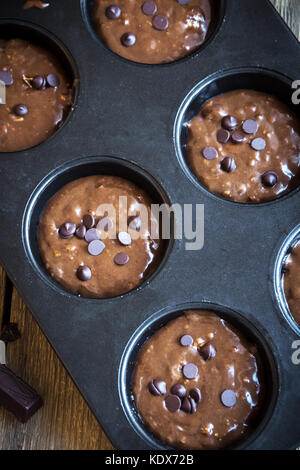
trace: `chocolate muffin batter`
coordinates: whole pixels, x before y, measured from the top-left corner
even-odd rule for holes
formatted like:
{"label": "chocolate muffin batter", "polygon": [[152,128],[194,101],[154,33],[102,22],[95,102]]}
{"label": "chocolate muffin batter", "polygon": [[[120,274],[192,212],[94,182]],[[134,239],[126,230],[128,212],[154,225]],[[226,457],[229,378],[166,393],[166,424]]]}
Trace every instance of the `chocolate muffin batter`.
{"label": "chocolate muffin batter", "polygon": [[293,249],[291,253],[287,258],[284,270],[284,289],[287,302],[289,306],[290,311],[293,316],[298,324],[300,325],[300,242],[298,242]]}
{"label": "chocolate muffin batter", "polygon": [[213,193],[238,202],[250,202],[257,203],[274,199],[289,191],[299,184],[300,144],[300,120],[286,105],[273,96],[264,93],[251,90],[236,90],[216,97],[205,104],[197,116],[190,121],[187,147],[188,161],[191,169],[202,184]]}
{"label": "chocolate muffin batter", "polygon": [[12,152],[26,149],[40,143],[53,134],[64,121],[72,106],[72,85],[61,64],[52,53],[39,46],[22,39],[0,40],[0,80],[6,84],[6,104],[0,104],[0,152]]}
{"label": "chocolate muffin batter", "polygon": [[[62,188],[48,203],[40,220],[38,234],[40,254],[51,275],[68,290],[88,297],[109,297],[122,294],[138,286],[146,279],[156,266],[162,255],[163,245],[162,241],[150,236],[151,222],[158,229],[158,222],[151,210],[152,201],[146,193],[131,182],[115,176],[90,176],[73,181]],[[106,211],[99,213],[99,205],[110,204],[116,209],[116,220]],[[147,210],[148,220],[143,224],[143,217],[139,216],[139,204],[144,205]],[[126,230],[120,229],[120,216],[125,220]],[[127,196],[127,206],[123,204],[119,198]]]}
{"label": "chocolate muffin batter", "polygon": [[137,358],[133,380],[133,394],[137,408],[141,416],[152,432],[171,446],[186,449],[211,449],[224,448],[237,442],[249,429],[262,405],[263,391],[261,381],[261,372],[257,355],[256,347],[248,343],[242,335],[234,330],[214,313],[206,311],[189,311],[169,322],[152,336],[143,347]]}
{"label": "chocolate muffin batter", "polygon": [[157,0],[153,1],[135,0],[95,0],[94,21],[98,33],[106,45],[114,52],[121,56],[136,62],[151,64],[157,64],[175,61],[193,52],[205,41],[212,18],[213,13],[211,0]]}

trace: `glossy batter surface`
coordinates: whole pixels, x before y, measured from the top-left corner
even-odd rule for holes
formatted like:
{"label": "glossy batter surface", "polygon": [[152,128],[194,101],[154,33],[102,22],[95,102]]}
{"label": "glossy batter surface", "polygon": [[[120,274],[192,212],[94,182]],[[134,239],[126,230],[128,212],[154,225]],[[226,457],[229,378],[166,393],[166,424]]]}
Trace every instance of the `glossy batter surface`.
{"label": "glossy batter surface", "polygon": [[291,313],[294,317],[297,323],[300,325],[300,242],[298,242],[293,249],[292,252],[287,259],[285,267],[284,282],[284,289],[287,302]]}
{"label": "glossy batter surface", "polygon": [[[249,424],[260,409],[262,398],[262,379],[256,358],[257,354],[255,346],[248,343],[242,335],[234,331],[227,323],[212,312],[202,311],[190,311],[168,323],[154,334],[143,347],[136,361],[133,382],[133,392],[137,408],[145,423],[159,438],[173,446],[186,449],[212,449],[225,447],[238,441],[249,428]],[[188,413],[182,410],[171,412],[166,408],[166,400],[175,384],[184,385],[188,394],[195,387],[200,390],[202,397],[194,413]],[[153,395],[148,388],[152,380],[165,381],[167,392],[160,396]],[[195,379],[188,380],[183,376],[184,366],[191,363],[199,369]],[[226,389],[236,396],[236,404],[230,407],[223,405],[222,394]],[[199,352],[204,345],[209,345],[214,352],[209,360]],[[189,335],[194,339],[191,346],[182,346],[180,342],[183,335]]]}
{"label": "glossy batter surface", "polygon": [[[256,203],[274,199],[287,192],[299,184],[300,144],[300,122],[298,117],[283,103],[273,96],[252,90],[237,90],[216,97],[205,104],[197,116],[192,119],[189,125],[189,134],[187,148],[189,165],[191,169],[202,184],[212,192],[223,197],[240,202],[252,202]],[[220,143],[217,138],[218,130],[226,131],[222,124],[222,119],[226,116],[233,116],[237,121],[237,126],[231,131],[228,142]],[[243,129],[244,122],[249,120],[254,121],[259,129],[253,133],[246,133]],[[213,147],[217,153],[217,157],[210,160],[203,156],[203,150],[208,147]],[[222,162],[227,156],[234,160],[233,167],[222,168]],[[242,143],[234,143],[232,139],[234,133],[241,134]],[[257,150],[251,146],[258,143],[263,143],[264,149]],[[265,185],[263,177],[266,173],[270,173]]]}
{"label": "glossy batter surface", "polygon": [[[170,62],[177,60],[195,51],[205,40],[213,15],[211,0],[191,0],[182,5],[176,0],[155,0],[156,12],[150,15],[143,12],[144,0],[95,0],[94,21],[96,30],[106,45],[114,52],[121,56],[136,62],[151,64],[156,64]],[[161,15],[169,22],[165,30],[158,30],[152,25],[157,15]],[[106,9],[112,5],[118,6],[121,12],[117,18],[111,19],[106,16]],[[136,42],[128,47],[122,44],[122,36],[127,33],[133,34]]]}
{"label": "glossy batter surface", "polygon": [[[146,193],[131,182],[115,176],[90,176],[73,181],[62,188],[48,203],[42,215],[39,225],[38,235],[40,254],[47,268],[52,276],[67,289],[84,296],[99,297],[110,297],[124,293],[138,286],[143,282],[156,266],[162,254],[163,245],[160,239],[152,239],[150,231],[151,223],[158,227],[158,222],[150,210],[152,201]],[[115,210],[116,220],[108,231],[99,229],[100,237],[105,246],[101,254],[94,256],[88,251],[89,243],[84,239],[78,239],[76,235],[68,239],[63,239],[59,232],[61,225],[67,222],[74,224],[78,227],[82,224],[84,215],[89,214],[93,215],[95,219],[95,228],[106,213],[98,212],[99,206],[105,204],[111,204]],[[127,246],[120,243],[118,239],[120,216],[125,218],[125,223],[138,212],[140,203],[144,205],[148,212],[148,224],[142,224],[138,232],[128,226],[128,232],[132,237],[132,242]],[[79,266],[87,266],[91,272],[91,278],[85,281],[78,279],[77,272]],[[129,257],[129,261],[125,264],[116,264],[115,258],[121,252]],[[127,209],[120,199],[127,196]]]}
{"label": "glossy batter surface", "polygon": [[[9,72],[13,78],[13,84],[6,87],[6,104],[0,104],[0,152],[10,152],[24,150],[40,143],[53,134],[64,121],[72,106],[72,85],[60,63],[52,53],[36,45],[22,39],[0,40],[0,72]],[[47,86],[39,90],[32,87],[32,78],[39,76],[46,76],[54,73],[59,79],[59,86],[55,87]],[[14,107],[20,104],[25,105],[28,110],[27,115],[17,115],[14,111]]]}

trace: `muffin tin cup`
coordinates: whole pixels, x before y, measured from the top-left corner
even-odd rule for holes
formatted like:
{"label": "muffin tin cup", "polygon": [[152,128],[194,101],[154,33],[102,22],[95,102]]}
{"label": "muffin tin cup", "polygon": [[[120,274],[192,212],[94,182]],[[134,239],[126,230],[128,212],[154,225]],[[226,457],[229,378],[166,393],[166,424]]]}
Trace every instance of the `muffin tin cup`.
{"label": "muffin tin cup", "polygon": [[[2,202],[0,212],[4,227],[0,232],[0,261],[6,270],[115,447],[119,449],[152,449],[161,444],[146,440],[128,419],[122,383],[127,352],[138,348],[137,338],[144,338],[144,321],[151,330],[157,318],[188,308],[213,308],[233,321],[236,311],[239,321],[260,343],[269,359],[274,379],[270,407],[256,432],[242,446],[248,449],[295,449],[300,441],[300,423],[298,419],[300,378],[299,367],[292,363],[292,344],[299,337],[286,321],[277,305],[273,280],[276,256],[280,248],[279,241],[295,227],[299,193],[298,189],[271,203],[253,205],[233,203],[212,195],[197,184],[192,184],[183,163],[178,160],[173,139],[174,123],[184,101],[194,87],[214,77],[222,77],[225,71],[263,70],[257,77],[271,76],[270,81],[278,79],[281,84],[300,78],[300,46],[267,0],[227,0],[224,4],[223,20],[209,40],[199,51],[180,61],[162,66],[139,66],[112,53],[93,39],[82,16],[81,3],[70,0],[55,2],[42,11],[37,9],[23,10],[23,0],[0,3],[1,24],[21,23],[31,28],[46,31],[69,51],[75,67],[75,78],[80,78],[80,89],[77,93],[76,108],[65,125],[44,143],[26,151],[0,154],[0,197]],[[108,163],[111,175],[115,172],[143,185],[158,199],[181,204],[205,204],[204,249],[195,252],[185,250],[185,240],[171,240],[159,269],[141,287],[125,295],[106,299],[83,298],[66,291],[52,281],[41,264],[37,250],[35,229],[42,209],[51,195],[71,179],[97,172]]]}

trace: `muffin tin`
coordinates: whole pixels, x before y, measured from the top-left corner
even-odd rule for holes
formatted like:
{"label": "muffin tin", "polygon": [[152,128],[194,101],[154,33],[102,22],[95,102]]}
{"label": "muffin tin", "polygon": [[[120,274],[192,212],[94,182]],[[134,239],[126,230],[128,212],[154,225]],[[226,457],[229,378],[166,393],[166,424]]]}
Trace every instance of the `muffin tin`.
{"label": "muffin tin", "polygon": [[[256,429],[237,447],[251,449],[295,449],[300,442],[300,423],[298,416],[300,401],[300,368],[292,363],[292,343],[299,338],[300,331],[288,313],[281,292],[280,273],[288,238],[297,223],[299,189],[277,200],[261,204],[238,204],[210,194],[194,177],[185,163],[186,124],[205,101],[216,94],[236,88],[247,87],[273,93],[291,105],[291,82],[300,77],[300,46],[268,0],[220,0],[218,17],[208,40],[197,52],[177,62],[163,65],[143,65],[125,60],[108,50],[94,34],[89,13],[92,2],[87,0],[52,2],[50,8],[23,10],[23,0],[1,3],[1,33],[6,37],[21,36],[51,48],[62,60],[75,81],[74,109],[62,127],[48,140],[27,151],[0,154],[1,200],[0,262],[6,270],[107,434],[117,449],[167,449],[143,425],[133,405],[130,386],[135,357],[141,345],[160,326],[186,309],[212,309],[238,327],[258,345],[267,374],[267,397],[263,415]],[[82,298],[66,291],[49,277],[39,257],[36,232],[40,214],[49,198],[62,186],[73,179],[95,173],[114,174],[128,178],[144,188],[158,202],[205,205],[205,247],[198,252],[185,250],[185,240],[171,239],[158,269],[141,287],[121,296],[108,299]]]}

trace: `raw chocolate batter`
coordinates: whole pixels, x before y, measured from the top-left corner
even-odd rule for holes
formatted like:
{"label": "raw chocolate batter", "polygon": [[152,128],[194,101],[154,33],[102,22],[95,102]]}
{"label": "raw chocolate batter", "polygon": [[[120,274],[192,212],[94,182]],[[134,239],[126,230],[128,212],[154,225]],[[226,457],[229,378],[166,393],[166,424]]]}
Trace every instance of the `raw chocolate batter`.
{"label": "raw chocolate batter", "polygon": [[[163,245],[161,241],[150,237],[151,222],[157,227],[159,222],[150,211],[152,201],[146,193],[131,182],[115,176],[91,176],[76,180],[66,185],[49,201],[39,223],[39,245],[41,257],[50,273],[55,279],[67,289],[84,296],[97,297],[109,297],[122,294],[140,285],[154,269],[161,256]],[[119,231],[119,197],[127,196],[128,211],[122,204],[121,213],[126,225],[126,230]],[[112,204],[116,211],[116,222],[107,211],[100,214],[97,208],[103,204]],[[143,218],[139,216],[139,204],[143,204],[148,209],[148,224],[143,224]]]}
{"label": "raw chocolate batter", "polygon": [[154,1],[134,0],[95,0],[94,22],[98,33],[106,45],[118,55],[137,62],[149,64],[157,64],[175,61],[195,51],[205,40],[213,16],[211,0],[158,0]]}
{"label": "raw chocolate batter", "polygon": [[297,323],[300,325],[300,242],[298,242],[293,249],[291,254],[288,256],[285,267],[284,282],[284,289],[287,302],[291,313],[294,317]]}
{"label": "raw chocolate batter", "polygon": [[72,86],[62,66],[52,53],[36,45],[22,39],[0,40],[0,80],[6,84],[6,104],[0,104],[0,152],[12,152],[26,149],[40,143],[53,134],[64,121],[72,106]]}
{"label": "raw chocolate batter", "polygon": [[261,380],[261,372],[258,365],[256,347],[248,343],[242,335],[231,328],[227,323],[212,312],[190,311],[172,321],[155,333],[144,346],[138,356],[135,367],[133,382],[133,392],[137,408],[144,421],[158,437],[172,446],[187,449],[210,449],[223,448],[236,442],[246,433],[261,407],[263,394]]}
{"label": "raw chocolate batter", "polygon": [[189,133],[187,150],[189,165],[199,181],[213,193],[238,202],[252,202],[256,203],[274,199],[287,192],[299,184],[300,144],[300,122],[298,117],[284,104],[275,97],[268,94],[250,90],[237,90],[216,97],[205,104],[196,117],[192,119],[189,125]]}

